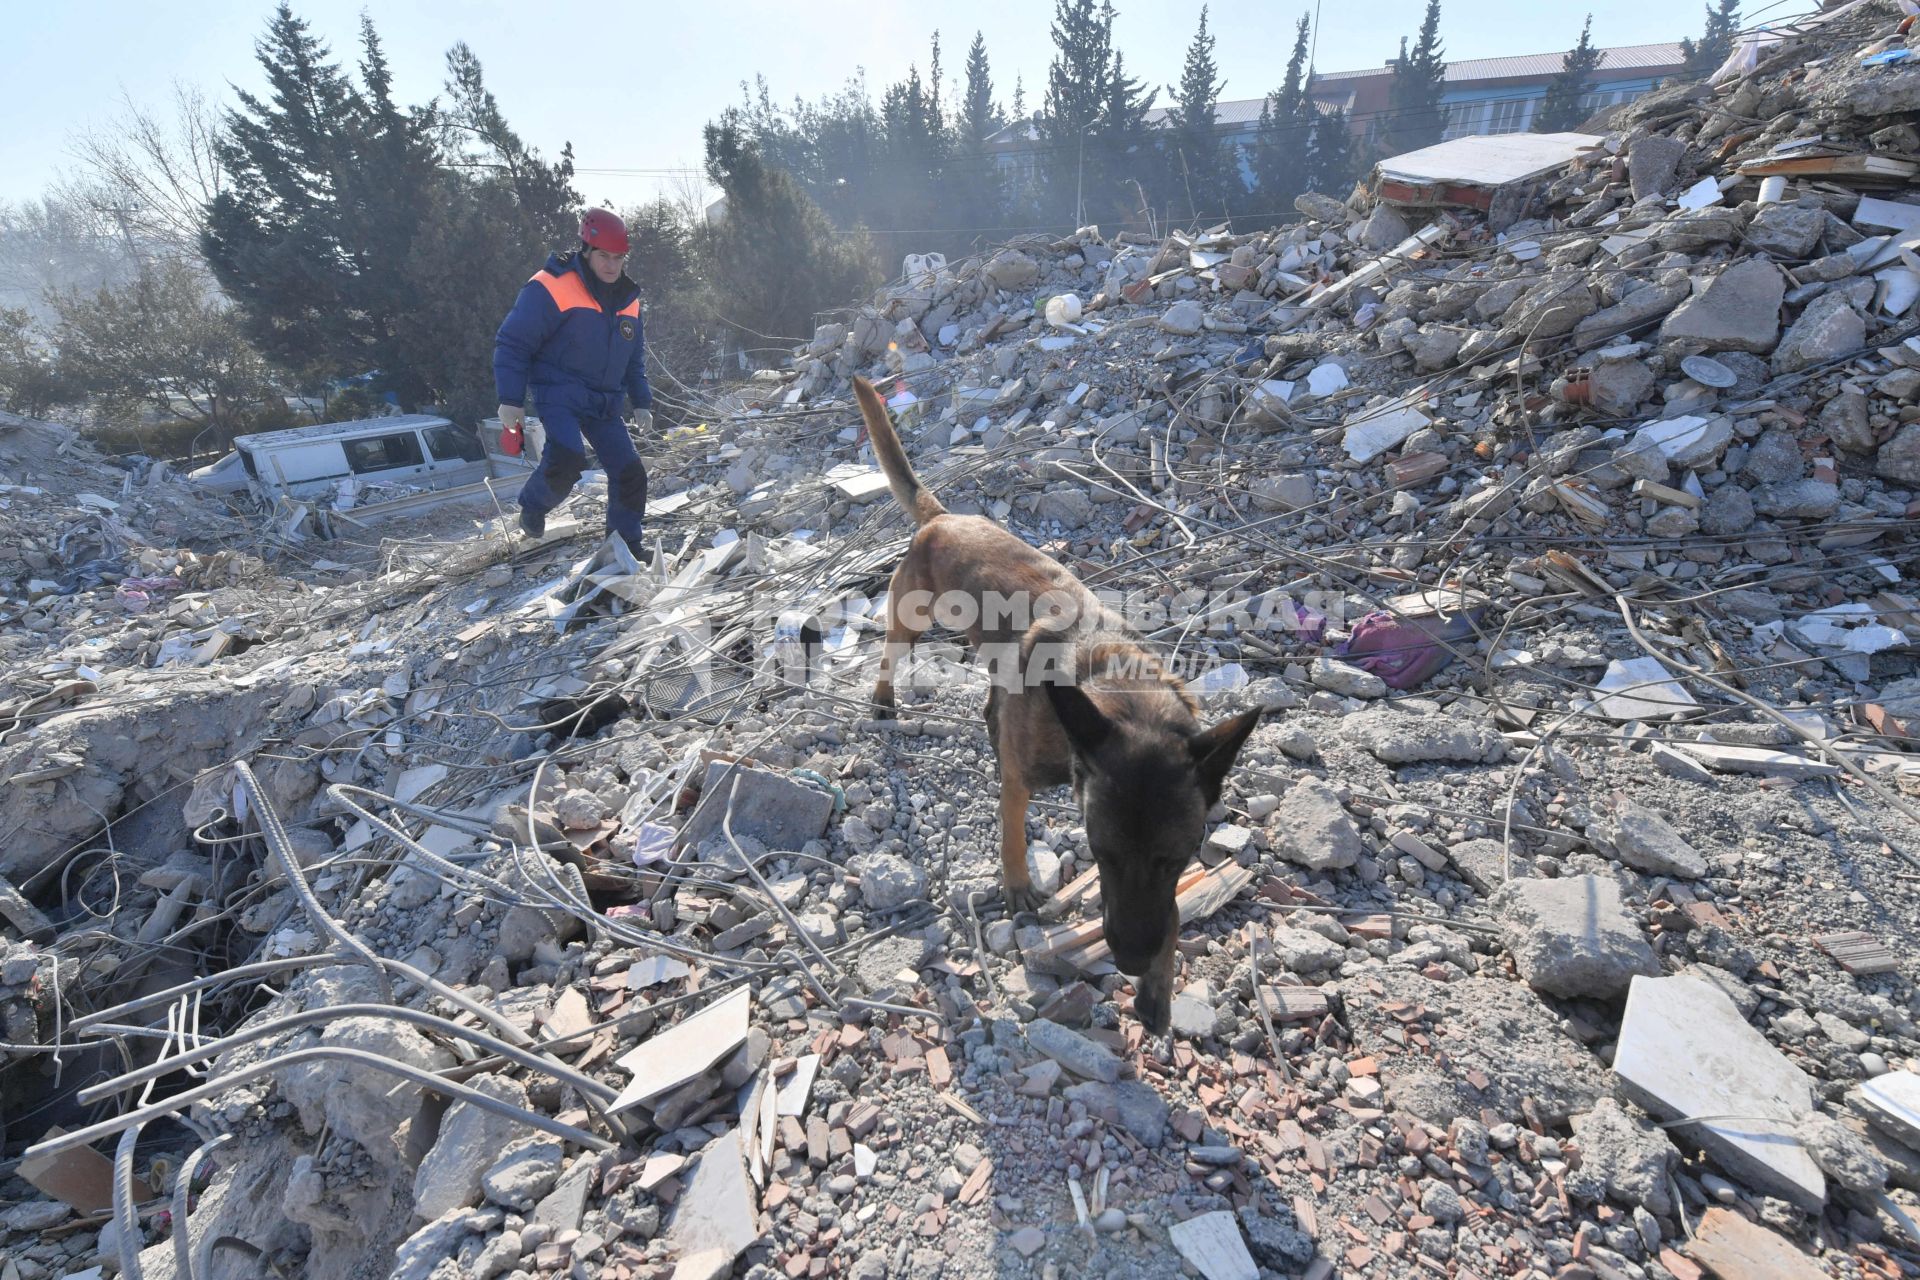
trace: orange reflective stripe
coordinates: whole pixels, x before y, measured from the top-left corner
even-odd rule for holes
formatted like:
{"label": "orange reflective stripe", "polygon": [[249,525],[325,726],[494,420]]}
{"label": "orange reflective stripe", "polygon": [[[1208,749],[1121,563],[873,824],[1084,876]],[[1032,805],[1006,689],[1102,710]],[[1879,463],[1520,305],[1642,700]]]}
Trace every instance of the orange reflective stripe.
{"label": "orange reflective stripe", "polygon": [[570,272],[557,277],[543,269],[531,277],[531,282],[539,283],[551,296],[559,310],[564,311],[583,308],[597,310],[601,309],[577,274]]}
{"label": "orange reflective stripe", "polygon": [[634,317],[638,317],[640,313],[640,305],[637,298],[618,313],[621,316]]}

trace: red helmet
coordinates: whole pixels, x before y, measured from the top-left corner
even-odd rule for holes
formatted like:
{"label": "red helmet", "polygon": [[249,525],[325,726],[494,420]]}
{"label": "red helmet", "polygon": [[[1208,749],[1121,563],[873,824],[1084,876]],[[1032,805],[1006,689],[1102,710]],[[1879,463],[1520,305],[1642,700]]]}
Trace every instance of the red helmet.
{"label": "red helmet", "polygon": [[600,208],[593,208],[586,211],[582,218],[579,232],[581,241],[588,247],[616,254],[626,254],[630,248],[627,229],[616,214]]}

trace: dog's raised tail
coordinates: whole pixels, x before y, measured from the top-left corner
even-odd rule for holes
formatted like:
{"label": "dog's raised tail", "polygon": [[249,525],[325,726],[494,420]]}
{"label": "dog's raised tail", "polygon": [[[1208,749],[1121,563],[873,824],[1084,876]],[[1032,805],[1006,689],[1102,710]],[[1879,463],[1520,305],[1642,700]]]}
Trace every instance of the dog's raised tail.
{"label": "dog's raised tail", "polygon": [[917,479],[905,455],[885,403],[871,384],[863,378],[856,377],[851,380],[876,458],[899,505],[913,517],[917,525],[923,525],[945,512],[945,508]]}

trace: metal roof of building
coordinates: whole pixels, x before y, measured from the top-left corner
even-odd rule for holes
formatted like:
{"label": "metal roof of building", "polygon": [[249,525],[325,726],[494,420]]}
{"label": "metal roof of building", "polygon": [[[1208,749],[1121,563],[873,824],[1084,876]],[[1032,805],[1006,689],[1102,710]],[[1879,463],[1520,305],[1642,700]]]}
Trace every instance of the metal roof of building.
{"label": "metal roof of building", "polygon": [[[1552,76],[1562,69],[1566,51],[1447,62],[1444,80],[1452,82]],[[1599,72],[1615,72],[1632,70],[1669,71],[1682,65],[1685,56],[1676,41],[1601,49]],[[1363,78],[1391,74],[1390,65],[1365,69],[1316,74],[1317,81]]]}

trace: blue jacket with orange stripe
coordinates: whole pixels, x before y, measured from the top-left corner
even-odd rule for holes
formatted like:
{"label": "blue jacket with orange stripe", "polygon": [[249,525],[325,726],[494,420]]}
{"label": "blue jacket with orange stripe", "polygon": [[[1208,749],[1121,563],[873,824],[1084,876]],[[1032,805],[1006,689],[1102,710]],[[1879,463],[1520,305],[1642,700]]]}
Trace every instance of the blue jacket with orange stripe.
{"label": "blue jacket with orange stripe", "polygon": [[636,408],[651,408],[651,395],[645,371],[643,323],[636,284],[623,274],[611,288],[610,306],[602,306],[584,273],[588,270],[578,253],[555,255],[524,285],[496,337],[493,366],[500,403],[522,407],[530,387],[542,411],[560,409],[593,418],[621,416],[620,396],[623,390]]}

